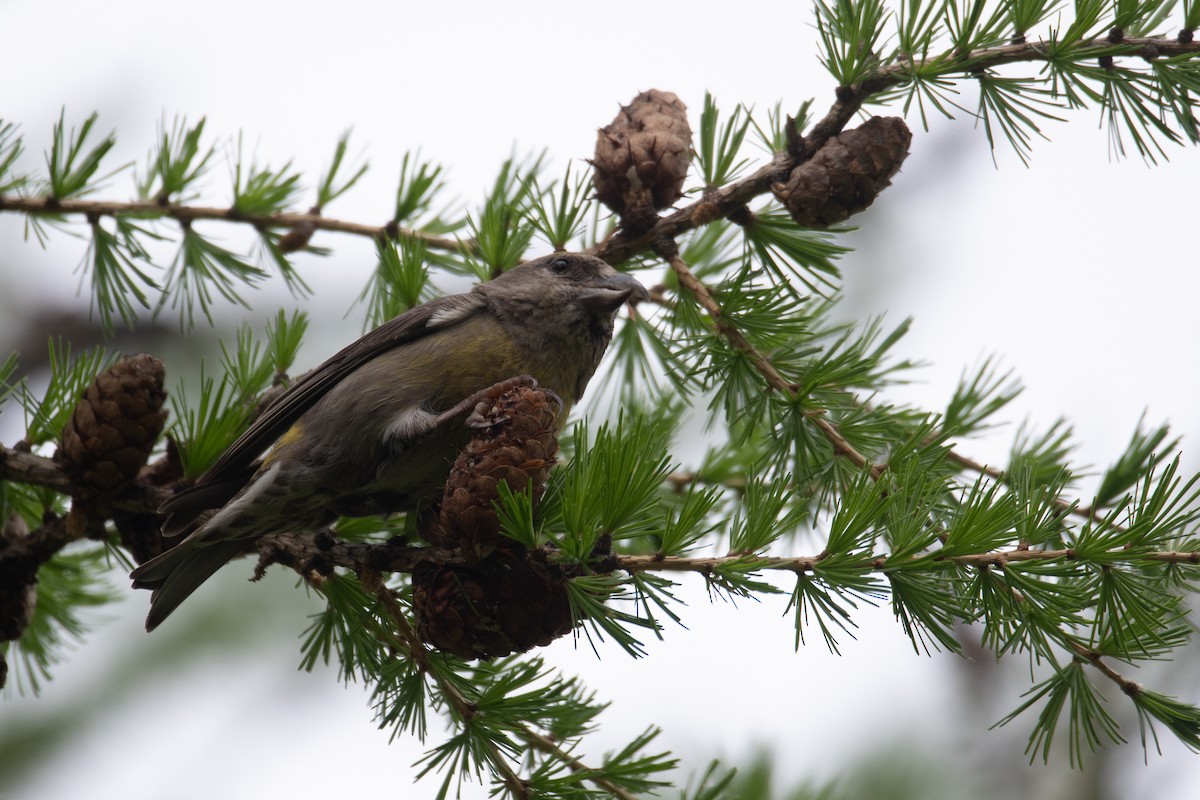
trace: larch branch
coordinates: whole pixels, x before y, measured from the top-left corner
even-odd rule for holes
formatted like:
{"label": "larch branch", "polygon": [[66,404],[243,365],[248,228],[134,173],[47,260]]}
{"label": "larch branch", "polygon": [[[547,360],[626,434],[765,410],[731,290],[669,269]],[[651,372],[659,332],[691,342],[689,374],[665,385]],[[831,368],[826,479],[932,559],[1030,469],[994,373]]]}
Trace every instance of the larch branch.
{"label": "larch branch", "polygon": [[344,233],[378,239],[408,238],[421,240],[431,248],[456,252],[470,252],[474,247],[473,241],[436,236],[391,222],[380,225],[371,225],[325,217],[317,213],[281,212],[270,214],[250,214],[237,212],[231,208],[200,206],[144,200],[127,202],[73,199],[57,200],[47,197],[0,196],[0,211],[12,211],[36,215],[57,214],[80,215],[90,218],[123,215],[151,218],[170,218],[184,224],[199,220],[213,220],[247,224],[259,229],[270,228],[307,228]]}

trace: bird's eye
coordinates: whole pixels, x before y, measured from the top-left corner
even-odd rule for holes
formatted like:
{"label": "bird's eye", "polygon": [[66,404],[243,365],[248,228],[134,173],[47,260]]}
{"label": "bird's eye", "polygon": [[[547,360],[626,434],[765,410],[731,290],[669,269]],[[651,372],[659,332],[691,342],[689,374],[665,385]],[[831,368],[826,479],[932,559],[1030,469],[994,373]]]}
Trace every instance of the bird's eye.
{"label": "bird's eye", "polygon": [[561,274],[567,271],[570,266],[569,260],[564,258],[558,258],[551,262],[551,267],[554,272],[558,274]]}

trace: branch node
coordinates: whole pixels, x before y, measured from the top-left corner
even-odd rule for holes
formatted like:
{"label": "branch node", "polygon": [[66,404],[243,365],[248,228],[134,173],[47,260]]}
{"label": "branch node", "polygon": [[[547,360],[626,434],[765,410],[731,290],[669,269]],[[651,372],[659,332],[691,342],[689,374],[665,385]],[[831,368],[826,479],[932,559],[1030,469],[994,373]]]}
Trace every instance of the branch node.
{"label": "branch node", "polygon": [[364,562],[364,570],[374,573],[382,572],[388,568],[389,559],[387,550],[394,544],[398,544],[402,547],[408,543],[406,537],[395,537],[387,542],[387,548],[372,548],[368,550]]}
{"label": "branch node", "polygon": [[313,556],[304,563],[301,570],[302,574],[310,584],[317,585],[322,584],[327,577],[333,573],[333,567],[327,560],[319,556]]}
{"label": "branch node", "polygon": [[663,235],[658,237],[654,240],[653,247],[655,253],[665,260],[669,261],[679,257],[679,252],[678,245],[672,236]]}
{"label": "branch node", "polygon": [[741,204],[727,214],[727,218],[732,222],[744,228],[752,225],[756,220],[756,216],[746,204]]}

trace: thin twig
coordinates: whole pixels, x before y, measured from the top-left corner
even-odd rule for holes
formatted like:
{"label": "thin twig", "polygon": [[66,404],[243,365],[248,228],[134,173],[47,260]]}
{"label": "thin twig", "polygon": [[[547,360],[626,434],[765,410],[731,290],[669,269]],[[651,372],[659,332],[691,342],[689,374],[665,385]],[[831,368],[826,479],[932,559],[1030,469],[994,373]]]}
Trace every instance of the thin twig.
{"label": "thin twig", "polygon": [[[370,581],[363,581],[364,587],[370,589],[383,605],[392,619],[398,634],[407,651],[407,655],[416,661],[422,672],[433,677],[448,702],[465,723],[475,715],[477,709],[451,682],[440,680],[440,673],[431,667],[429,651],[409,622],[403,610],[384,581],[376,573]],[[514,797],[527,800],[530,795],[526,784],[515,771],[493,741],[485,737],[484,744],[489,756],[489,761],[496,769]]]}
{"label": "thin twig", "polygon": [[[690,230],[743,211],[749,201],[770,191],[772,184],[785,178],[794,167],[811,157],[830,138],[838,134],[871,96],[909,82],[927,61],[913,61],[900,54],[895,61],[879,68],[858,84],[839,88],[836,99],[825,116],[810,129],[794,153],[780,152],[748,177],[705,192],[700,199],[657,221],[649,230],[633,235],[620,230],[586,251],[615,265],[652,249],[662,237],[673,239]],[[167,216],[180,220],[213,219],[242,222],[261,227],[288,227],[311,224],[315,229],[335,231],[374,238],[401,235],[422,239],[432,248],[454,251],[473,249],[473,242],[439,237],[390,224],[372,226],[307,214],[286,212],[262,215],[238,214],[231,209],[199,207],[151,201],[118,202],[0,196],[0,211],[10,210],[31,213],[61,213],[108,215],[128,213]],[[1182,42],[1176,37],[1130,37],[1114,44],[1107,35],[1071,46],[1072,55],[1081,59],[1100,55],[1141,57],[1147,60],[1200,52],[1200,41]],[[955,71],[978,73],[1006,64],[1047,61],[1051,50],[1044,41],[988,47],[954,55]],[[945,59],[942,53],[933,59]]]}
{"label": "thin twig", "polygon": [[[340,567],[361,575],[373,572],[412,572],[418,564],[426,561],[440,566],[468,564],[461,551],[429,546],[416,547],[389,542],[317,544],[320,534],[284,533],[264,537],[259,548],[267,564],[279,563],[306,576],[313,568],[313,563],[319,561],[324,569]],[[820,555],[787,557],[738,554],[699,557],[615,554],[602,565],[604,569],[631,572],[692,572],[708,575],[730,565],[743,569],[799,573],[813,571],[827,558]],[[1044,550],[1015,548],[952,556],[930,552],[898,561],[885,555],[865,557],[856,564],[839,564],[841,569],[881,572],[925,561],[952,563],[962,566],[1002,568],[1011,563],[1065,560],[1082,561],[1074,548]],[[1138,551],[1121,548],[1108,553],[1120,562],[1200,565],[1200,551]],[[545,548],[538,557],[550,561],[562,559],[561,554],[552,548]]]}
{"label": "thin twig", "polygon": [[[755,198],[768,192],[774,183],[784,180],[794,167],[805,161],[843,129],[871,96],[906,83],[925,65],[925,61],[899,60],[875,71],[860,83],[847,87],[839,87],[836,100],[825,116],[811,128],[794,154],[782,152],[746,178],[706,192],[702,198],[661,219],[648,230],[634,236],[621,231],[587,251],[613,264],[621,263],[639,253],[654,249],[656,243],[663,238],[675,239],[683,233],[737,213]],[[1134,56],[1150,58],[1200,52],[1200,41],[1184,43],[1173,37],[1151,38],[1129,38],[1116,45],[1105,36],[1080,44],[1075,52],[1081,58],[1093,58],[1100,54]],[[1045,42],[1030,42],[1025,44],[990,47],[960,54],[954,62],[964,72],[980,73],[994,67],[1025,61],[1046,61],[1049,52]]]}
{"label": "thin twig", "polygon": [[[1113,668],[1104,659],[1103,654],[1078,642],[1064,631],[1056,627],[1055,632],[1060,635],[1055,637],[1060,644],[1074,653],[1077,660],[1090,665],[1122,689],[1124,693],[1131,697],[1142,692],[1142,685],[1127,678]],[[1025,602],[1026,598],[1021,592],[1009,585],[1008,590],[1012,597],[1019,603]]]}
{"label": "thin twig", "polygon": [[799,387],[786,381],[764,355],[753,346],[737,328],[726,319],[721,308],[708,289],[694,274],[680,256],[673,240],[667,240],[656,244],[656,252],[666,260],[677,277],[681,286],[689,292],[714,321],[717,329],[730,343],[734,348],[746,354],[765,379],[771,389],[789,395],[794,395]]}
{"label": "thin twig", "polygon": [[[1105,526],[1109,529],[1116,530],[1124,530],[1123,527],[1112,522],[1099,510],[1091,506],[1082,507],[1056,495],[1050,502],[1062,515],[1071,514]],[[984,475],[997,481],[1005,481],[1006,473],[1002,470],[982,463],[961,454],[951,448],[947,452],[947,459],[953,463],[968,470]]]}
{"label": "thin twig", "polygon": [[[409,656],[415,660],[423,673],[433,676],[449,703],[464,720],[470,719],[476,712],[474,704],[467,700],[453,684],[439,680],[437,671],[432,668],[429,651],[413,627],[391,591],[376,573],[369,581],[364,581],[364,587],[372,591],[386,609]],[[588,780],[621,800],[637,800],[632,794],[605,778],[574,756],[563,750],[551,739],[523,725],[516,725],[513,731],[530,746],[560,761],[574,772],[585,775]],[[486,743],[493,764],[497,766],[507,786],[519,798],[529,798],[528,788],[492,741]]]}
{"label": "thin twig", "polygon": [[636,796],[607,779],[595,774],[596,770],[588,766],[572,755],[558,747],[556,743],[548,737],[524,726],[518,726],[517,732],[528,744],[537,749],[564,763],[572,772],[585,775],[586,779],[613,795],[621,800],[637,800]]}
{"label": "thin twig", "polygon": [[746,489],[748,482],[744,476],[734,476],[718,480],[706,480],[701,473],[693,471],[680,471],[668,474],[664,479],[675,491],[681,491],[689,486],[699,483],[710,485],[720,486],[740,492]]}
{"label": "thin twig", "polygon": [[46,197],[0,196],[0,211],[13,211],[34,214],[67,214],[94,217],[123,215],[168,218],[187,223],[197,220],[216,220],[248,224],[258,228],[292,228],[298,226],[311,226],[315,229],[345,233],[377,239],[417,238],[431,248],[456,252],[471,252],[476,244],[472,241],[436,236],[392,223],[376,226],[325,217],[315,213],[282,212],[271,214],[249,214],[236,212],[231,208],[208,207],[150,201],[131,201],[127,202],[71,199],[56,200]]}
{"label": "thin twig", "polygon": [[[614,568],[628,572],[694,572],[707,575],[718,571],[726,566],[736,566],[741,569],[802,573],[815,571],[827,557],[821,555],[793,557],[759,556],[735,554],[726,556],[690,557],[647,555],[616,555],[613,560]],[[1011,563],[1040,561],[1081,560],[1073,548],[1050,550],[1012,549],[983,553],[941,556],[935,553],[914,556],[898,561],[884,556],[865,558],[857,564],[839,564],[839,569],[882,572],[922,561],[944,562],[976,568],[989,567],[1002,568]],[[1200,551],[1156,551],[1139,553],[1121,550],[1121,560],[1129,562],[1143,561],[1160,563],[1200,565]]]}
{"label": "thin twig", "polygon": [[[736,326],[730,322],[708,288],[699,280],[679,254],[674,240],[661,240],[656,245],[656,252],[667,261],[682,287],[691,294],[712,319],[719,333],[737,350],[745,354],[760,373],[770,388],[788,396],[794,396],[800,388],[783,378],[768,358],[750,343]],[[859,468],[869,468],[874,479],[878,479],[884,470],[882,466],[873,463],[844,437],[836,424],[827,419],[825,409],[809,409],[804,414],[831,444],[836,455],[845,458]]]}
{"label": "thin twig", "polygon": [[[1116,43],[1107,34],[1077,43],[1058,42],[1054,54],[1061,58],[1067,47],[1074,60],[1094,59],[1102,55],[1139,57],[1148,60],[1187,54],[1200,53],[1200,41],[1182,42],[1176,36],[1156,37],[1125,37]],[[963,53],[953,62],[964,72],[973,72],[1014,63],[1048,61],[1052,56],[1051,43],[1043,40],[986,47]],[[872,74],[871,79],[906,83],[912,73],[920,70],[927,62],[902,60],[883,66]]]}
{"label": "thin twig", "polygon": [[1080,660],[1089,664],[1114,683],[1127,695],[1132,697],[1142,692],[1143,688],[1141,684],[1126,677],[1116,670],[1106,661],[1101,653],[1072,640],[1067,640],[1067,644]]}

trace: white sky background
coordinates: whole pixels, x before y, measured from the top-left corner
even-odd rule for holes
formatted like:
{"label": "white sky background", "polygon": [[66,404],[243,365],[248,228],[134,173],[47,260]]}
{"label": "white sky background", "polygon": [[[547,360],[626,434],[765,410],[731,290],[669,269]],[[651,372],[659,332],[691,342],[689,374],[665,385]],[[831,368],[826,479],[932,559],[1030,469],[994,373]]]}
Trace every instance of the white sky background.
{"label": "white sky background", "polygon": [[[313,185],[339,134],[353,126],[352,153],[364,149],[372,171],[326,214],[371,223],[389,218],[400,160],[408,149],[449,167],[451,192],[474,204],[509,153],[548,147],[555,174],[591,154],[596,130],[642,88],[673,90],[687,103],[695,130],[706,89],[731,113],[735,104],[793,109],[812,95],[818,115],[832,102],[833,81],[820,69],[808,2],[608,2],[584,7],[552,2],[497,4],[306,3],[0,2],[5,69],[0,72],[0,115],[20,124],[37,158],[64,103],[74,124],[98,109],[100,131],[118,130],[112,164],[145,159],[162,116],[208,117],[207,132],[226,148],[239,132],[274,167],[291,157]],[[962,370],[987,353],[1000,354],[1028,386],[1008,419],[1028,417],[1042,430],[1063,414],[1075,425],[1081,463],[1104,464],[1119,452],[1144,408],[1151,424],[1169,418],[1190,449],[1199,446],[1195,187],[1200,153],[1179,148],[1157,169],[1134,160],[1111,164],[1096,111],[1047,128],[1052,142],[1037,142],[1031,169],[1005,151],[994,169],[985,139],[968,118],[914,130],[911,158],[875,208],[854,220],[866,229],[845,261],[845,315],[917,319],[897,353],[930,362],[918,383],[887,397],[939,408]],[[141,631],[146,595],[131,595],[60,669],[40,698],[0,700],[0,724],[100,702],[105,709],[29,781],[13,787],[0,776],[0,798],[209,798],[370,792],[381,796],[432,797],[437,778],[409,787],[419,747],[375,731],[363,691],[339,687],[333,674],[297,675],[298,637],[314,609],[281,573],[258,586],[245,583],[249,564],[232,566],[175,616],[206,613],[201,596],[234,593],[241,614],[268,622],[231,644],[179,640],[167,625],[150,637]],[[795,654],[781,601],[733,611],[693,591],[687,631],[675,629],[637,663],[608,646],[599,662],[586,646],[561,640],[544,653],[614,704],[592,749],[614,748],[651,723],[665,728],[661,743],[697,764],[715,755],[743,758],[759,743],[777,748],[786,782],[836,775],[839,764],[902,736],[955,760],[1002,759],[1014,783],[1045,777],[1051,770],[1027,766],[1020,750],[1033,718],[1018,720],[1015,736],[986,729],[1016,702],[1020,687],[1002,684],[992,715],[978,719],[950,709],[963,691],[954,657],[917,657],[885,609],[862,615],[862,631],[834,658],[815,640]],[[297,263],[316,293],[301,304],[317,318],[303,358],[313,365],[359,334],[358,318],[342,318],[373,266],[368,241],[319,233],[315,243],[336,250],[328,260],[302,256]],[[58,237],[46,253],[22,241],[19,217],[0,215],[0,318],[44,295],[74,303],[81,243]],[[1144,767],[1136,744],[1120,752],[1122,787],[1161,798],[1190,797],[1197,775],[1194,758],[1171,741]],[[998,463],[1007,451],[1015,424],[988,441],[967,443],[964,452]],[[168,665],[155,679],[132,687],[119,676],[145,654]],[[221,165],[211,172],[205,202],[229,202],[227,170]],[[276,288],[249,298],[266,312],[292,301]],[[122,199],[132,193],[125,175],[100,196]],[[14,330],[0,319],[0,353]],[[204,230],[239,242],[228,225]]]}

